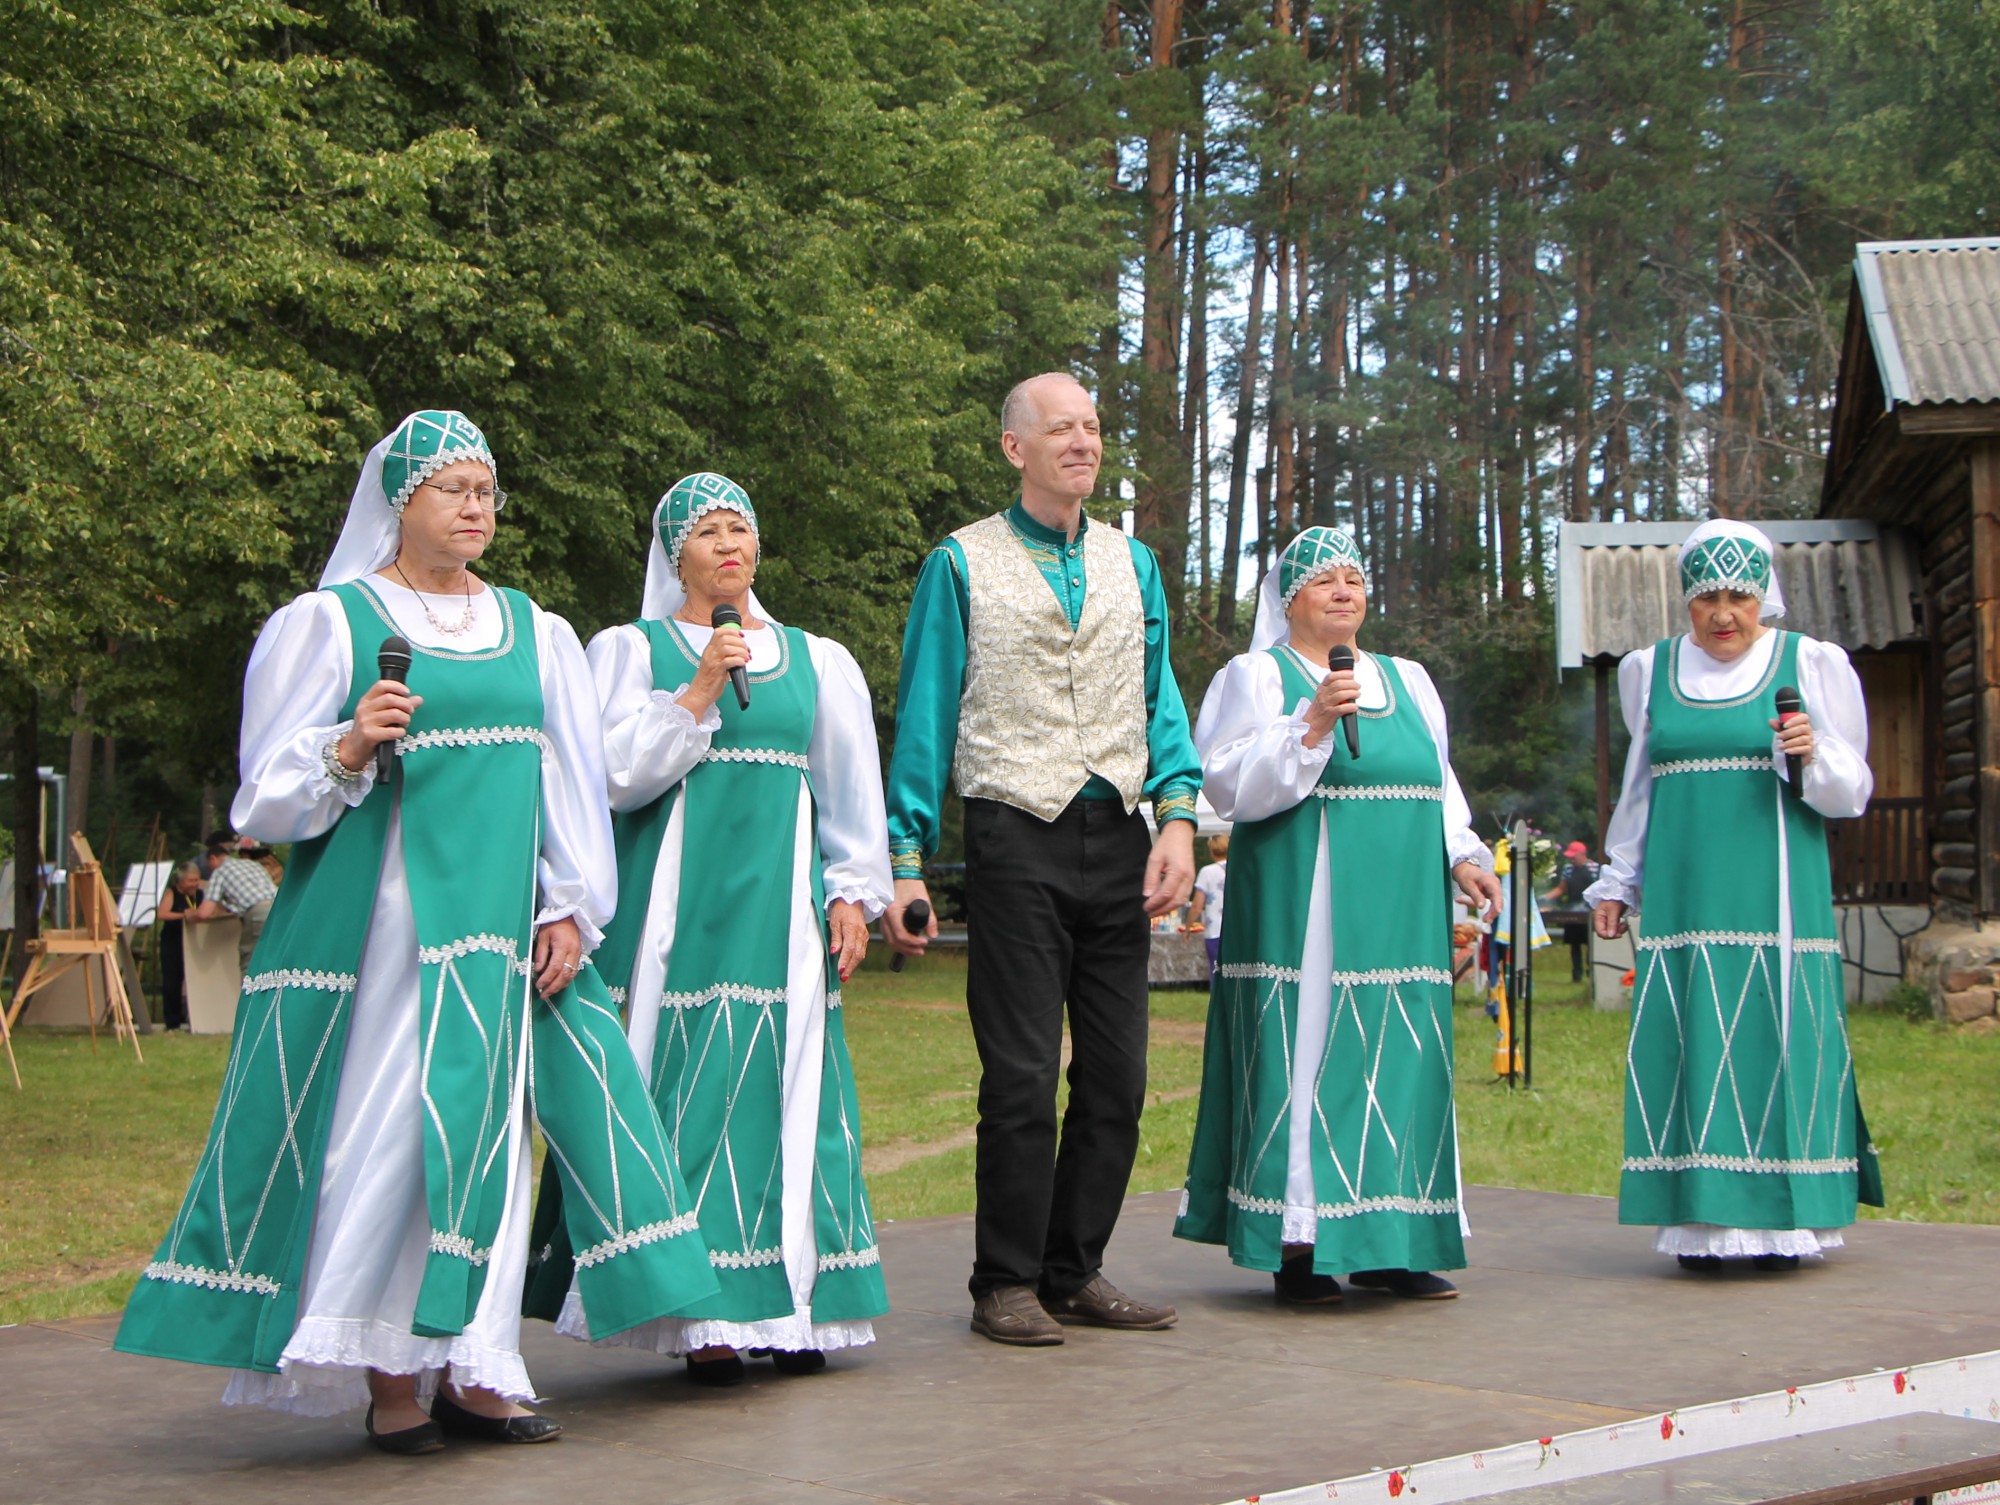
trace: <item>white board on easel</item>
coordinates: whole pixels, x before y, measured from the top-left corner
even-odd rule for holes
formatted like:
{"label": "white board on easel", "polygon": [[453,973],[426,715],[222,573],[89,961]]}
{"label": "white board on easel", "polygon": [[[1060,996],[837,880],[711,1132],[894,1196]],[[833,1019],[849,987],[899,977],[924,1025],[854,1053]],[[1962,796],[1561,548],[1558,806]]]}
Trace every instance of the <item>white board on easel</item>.
{"label": "white board on easel", "polygon": [[176,865],[172,862],[147,862],[128,865],[118,897],[118,905],[121,927],[128,929],[149,927],[154,924],[158,905],[165,892]]}

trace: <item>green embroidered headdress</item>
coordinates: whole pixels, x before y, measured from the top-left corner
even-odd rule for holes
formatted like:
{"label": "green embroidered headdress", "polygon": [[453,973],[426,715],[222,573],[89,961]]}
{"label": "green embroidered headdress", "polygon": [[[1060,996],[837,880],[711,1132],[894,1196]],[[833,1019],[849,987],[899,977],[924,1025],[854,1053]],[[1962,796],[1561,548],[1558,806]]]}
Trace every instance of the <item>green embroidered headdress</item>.
{"label": "green embroidered headdress", "polygon": [[1303,531],[1284,550],[1278,563],[1280,604],[1288,608],[1295,597],[1310,582],[1331,569],[1349,567],[1361,572],[1365,584],[1367,577],[1366,565],[1355,541],[1346,532],[1323,526],[1314,526]]}
{"label": "green embroidered headdress", "polygon": [[656,512],[655,525],[670,568],[677,571],[686,540],[698,519],[714,511],[734,510],[747,520],[754,535],[758,530],[756,515],[745,490],[733,480],[714,472],[699,472],[684,477],[673,485],[662,499]]}
{"label": "green embroidered headdress", "polygon": [[[1684,542],[1679,555],[1679,573],[1685,601],[1716,591],[1728,590],[1746,593],[1770,606],[1774,593],[1773,548],[1767,536],[1749,525],[1719,518],[1701,526]],[[1782,615],[1781,601],[1775,610],[1766,609],[1762,615]]]}
{"label": "green embroidered headdress", "polygon": [[382,486],[391,510],[399,516],[414,490],[439,471],[455,463],[471,460],[482,462],[497,473],[494,458],[483,433],[464,413],[453,410],[427,410],[409,414],[391,435],[382,460]]}

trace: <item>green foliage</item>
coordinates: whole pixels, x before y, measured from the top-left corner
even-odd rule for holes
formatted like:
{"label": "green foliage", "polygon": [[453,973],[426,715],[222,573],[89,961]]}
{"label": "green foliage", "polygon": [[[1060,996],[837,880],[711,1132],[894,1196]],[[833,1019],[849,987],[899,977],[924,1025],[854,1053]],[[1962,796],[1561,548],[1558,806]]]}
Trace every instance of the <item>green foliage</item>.
{"label": "green foliage", "polygon": [[1930,991],[1922,985],[1906,981],[1897,983],[1886,991],[1882,997],[1861,1007],[1874,1012],[1902,1017],[1914,1023],[1930,1024],[1937,1021],[1937,1011]]}
{"label": "green foliage", "polygon": [[106,640],[199,631],[236,575],[284,556],[284,515],[259,477],[271,467],[331,459],[336,413],[353,392],[305,357],[294,321],[307,308],[326,326],[379,336],[425,310],[459,302],[466,274],[427,222],[427,191],[475,151],[463,131],[405,140],[389,151],[354,151],[334,141],[310,118],[318,95],[340,75],[337,61],[272,49],[272,42],[304,14],[268,0],[226,8],[10,5],[0,95],[0,432],[0,673],[14,683],[60,684],[93,674]]}

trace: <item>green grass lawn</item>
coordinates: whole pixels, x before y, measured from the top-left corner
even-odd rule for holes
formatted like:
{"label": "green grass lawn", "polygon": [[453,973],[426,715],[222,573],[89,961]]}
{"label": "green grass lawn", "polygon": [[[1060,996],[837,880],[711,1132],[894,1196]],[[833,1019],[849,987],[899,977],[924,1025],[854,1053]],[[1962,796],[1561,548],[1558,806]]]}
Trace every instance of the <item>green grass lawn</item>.
{"label": "green grass lawn", "polygon": [[[228,1042],[182,1035],[145,1037],[146,1065],[103,1042],[94,1057],[86,1036],[29,1030],[15,1036],[26,1090],[0,1084],[0,1323],[98,1312],[118,1308],[171,1218],[208,1127]],[[893,975],[876,959],[846,986],[844,1018],[857,1071],[875,1211],[884,1220],[970,1211],[977,1063],[965,1017],[963,957],[944,952]],[[1621,1139],[1624,1015],[1588,1009],[1567,979],[1567,956],[1554,947],[1539,960],[1533,1091],[1493,1085],[1493,1027],[1469,995],[1457,1010],[1458,1097],[1465,1176],[1474,1183],[1614,1195]],[[2000,1035],[1970,1036],[1890,1012],[1855,1010],[1850,1025],[1870,1128],[1882,1154],[1890,1206],[1882,1216],[1924,1221],[2000,1223]],[[1165,1191],[1181,1184],[1194,1124],[1206,996],[1177,990],[1154,994],[1149,1103],[1132,1189]]]}

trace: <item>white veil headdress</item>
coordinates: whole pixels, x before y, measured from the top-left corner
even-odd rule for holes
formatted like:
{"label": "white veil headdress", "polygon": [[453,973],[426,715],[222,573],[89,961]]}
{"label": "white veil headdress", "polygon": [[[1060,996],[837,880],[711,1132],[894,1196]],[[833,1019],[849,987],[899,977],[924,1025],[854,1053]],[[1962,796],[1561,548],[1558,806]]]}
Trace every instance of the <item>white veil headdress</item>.
{"label": "white veil headdress", "polygon": [[318,582],[321,589],[357,580],[375,572],[396,557],[400,543],[400,520],[389,505],[382,478],[384,458],[396,435],[394,430],[377,442],[363,462],[339,538]]}

